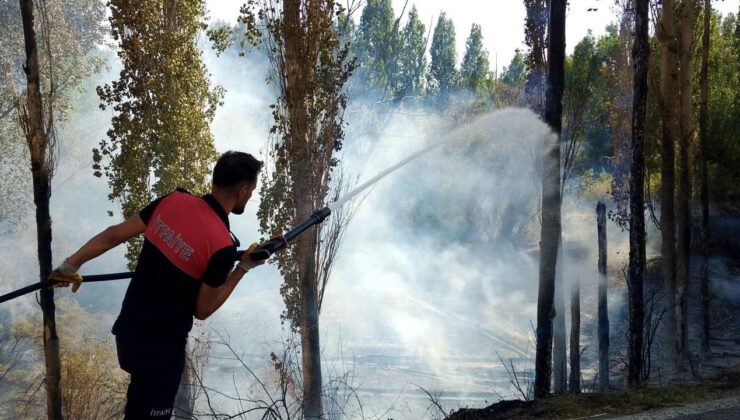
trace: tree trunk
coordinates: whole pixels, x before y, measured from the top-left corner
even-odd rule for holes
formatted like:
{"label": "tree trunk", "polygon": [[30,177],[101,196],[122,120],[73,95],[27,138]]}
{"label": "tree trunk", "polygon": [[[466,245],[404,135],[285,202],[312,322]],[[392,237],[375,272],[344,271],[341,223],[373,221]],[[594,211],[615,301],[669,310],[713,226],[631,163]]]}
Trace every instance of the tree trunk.
{"label": "tree trunk", "polygon": [[[45,128],[39,81],[39,71],[37,45],[34,25],[33,4],[32,0],[19,0],[23,25],[26,57],[25,69],[27,80],[27,105],[21,113],[31,158],[31,165],[36,211],[37,245],[40,281],[46,280],[52,269],[52,255],[51,248],[52,234],[49,207],[51,192],[51,174],[52,164],[48,148],[48,140]],[[59,341],[56,330],[55,315],[54,292],[52,288],[45,288],[40,290],[40,302],[43,313],[43,332],[44,354],[46,371],[45,382],[47,393],[47,414],[49,419],[62,419],[62,407]]]}
{"label": "tree trunk", "polygon": [[676,63],[677,45],[674,18],[674,0],[663,0],[659,25],[657,29],[657,33],[661,43],[661,89],[662,146],[661,151],[661,215],[660,219],[662,244],[661,248],[665,295],[665,304],[668,310],[663,321],[663,328],[662,341],[666,359],[674,361],[676,357],[676,348],[674,335],[676,330],[675,306],[676,302],[676,246],[674,201],[675,189],[675,151],[676,117],[673,104],[678,78]]}
{"label": "tree trunk", "polygon": [[690,155],[690,146],[693,133],[692,120],[693,113],[692,100],[693,26],[694,22],[693,1],[683,0],[681,7],[681,14],[679,52],[679,69],[680,104],[679,127],[679,177],[677,193],[676,225],[677,229],[676,300],[676,361],[678,370],[683,367],[684,360],[688,357],[687,350],[688,337],[687,332],[687,297],[686,293],[690,279],[691,212]]}
{"label": "tree trunk", "polygon": [[581,372],[580,367],[580,279],[576,278],[572,283],[571,298],[571,323],[570,346],[570,368],[571,366],[569,385],[569,391],[572,393],[580,393],[580,376]]}
{"label": "tree trunk", "polygon": [[195,367],[196,360],[190,340],[188,340],[186,351],[186,359],[177,393],[175,398],[173,414],[175,418],[193,418],[193,412],[195,401],[194,396],[192,392],[196,366]]}
{"label": "tree trunk", "polygon": [[632,127],[632,160],[630,174],[630,241],[628,284],[629,293],[628,374],[628,385],[633,388],[641,386],[643,334],[644,320],[643,287],[645,263],[644,179],[644,161],[645,113],[647,94],[647,75],[649,55],[648,24],[648,0],[635,0],[635,38],[632,53],[632,58],[634,73]]}
{"label": "tree trunk", "polygon": [[[301,258],[301,309],[302,319],[300,328],[302,351],[303,379],[303,414],[305,419],[318,419],[322,417],[322,378],[320,352],[319,315],[315,273],[316,273],[314,256],[317,244],[315,232],[309,232],[300,237],[297,246],[300,247],[299,254]],[[313,209],[309,205],[306,219]]]}
{"label": "tree trunk", "polygon": [[607,265],[607,243],[606,220],[606,209],[603,202],[599,202],[596,207],[597,215],[598,248],[599,252],[598,263],[599,278],[598,285],[598,334],[599,356],[599,389],[602,393],[609,390],[609,379],[610,373],[608,360],[609,346],[610,342],[609,337],[609,326],[607,296],[608,288]]}
{"label": "tree trunk", "polygon": [[[317,243],[317,228],[312,228],[311,232],[307,232],[299,237],[296,244],[299,267],[301,318],[300,326],[303,380],[303,418],[308,419],[318,419],[322,417],[323,410],[322,401],[322,380],[319,325],[319,313],[315,259]],[[298,220],[306,220],[313,210],[312,202],[305,192],[309,190],[307,185],[303,188],[297,184],[297,190],[302,197],[295,197],[298,208]],[[304,162],[302,173],[309,173],[310,169],[308,162]]]}
{"label": "tree trunk", "polygon": [[[301,153],[295,155],[304,157],[301,161],[296,163],[297,173],[303,175],[295,181],[293,190],[297,221],[306,220],[313,210],[313,193],[316,187],[312,185],[310,155],[311,142],[309,132],[310,125],[306,105],[308,101],[308,86],[301,69],[306,44],[310,41],[302,27],[301,16],[301,0],[285,0],[283,6],[285,62],[285,100],[288,107],[291,142]],[[301,316],[299,327],[301,342],[303,386],[303,418],[308,419],[319,419],[323,413],[321,396],[322,384],[319,332],[319,318],[315,260],[317,241],[315,230],[298,237],[295,246],[298,269],[299,293]]]}
{"label": "tree trunk", "polygon": [[700,141],[699,153],[700,157],[700,196],[702,216],[700,229],[702,256],[701,279],[702,323],[702,350],[706,355],[710,350],[710,325],[709,304],[710,300],[709,289],[709,254],[711,243],[709,221],[708,165],[707,156],[708,139],[707,126],[709,89],[708,78],[708,60],[710,44],[711,18],[711,0],[704,0],[704,6],[702,48],[702,57],[700,83],[701,95],[699,123]]}
{"label": "tree trunk", "polygon": [[551,0],[548,30],[549,35],[547,85],[545,107],[545,119],[555,134],[555,142],[547,153],[543,160],[544,167],[542,184],[542,218],[540,248],[539,281],[537,316],[535,376],[534,396],[537,400],[549,395],[552,363],[553,303],[557,257],[561,231],[560,196],[560,135],[562,127],[562,100],[564,80],[565,28],[566,0]]}
{"label": "tree trunk", "polygon": [[563,271],[562,258],[563,253],[562,234],[559,242],[556,275],[555,274],[554,311],[555,314],[553,328],[553,390],[556,394],[565,392],[568,386],[567,379],[567,356],[566,333],[565,301],[564,297],[565,291],[565,283]]}

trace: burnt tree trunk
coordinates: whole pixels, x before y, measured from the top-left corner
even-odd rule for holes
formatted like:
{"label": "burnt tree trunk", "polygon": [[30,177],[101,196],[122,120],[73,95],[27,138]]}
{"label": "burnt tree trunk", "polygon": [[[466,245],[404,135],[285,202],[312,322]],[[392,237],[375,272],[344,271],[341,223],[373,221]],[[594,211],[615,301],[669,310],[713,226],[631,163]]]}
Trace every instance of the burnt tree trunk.
{"label": "burnt tree trunk", "polygon": [[565,392],[567,389],[567,361],[566,328],[565,305],[565,281],[562,262],[563,251],[562,234],[561,235],[558,247],[558,256],[556,266],[554,304],[553,343],[553,390],[556,394]]}
{"label": "burnt tree trunk", "polygon": [[663,0],[659,24],[656,32],[661,44],[661,109],[662,129],[661,162],[661,214],[660,218],[662,245],[661,249],[665,296],[665,305],[668,309],[663,322],[664,327],[661,339],[664,343],[663,347],[668,360],[675,360],[676,349],[674,334],[676,330],[675,306],[676,302],[676,245],[674,201],[675,197],[675,152],[676,118],[673,102],[676,90],[678,76],[676,64],[677,45],[674,18],[674,0]]}
{"label": "burnt tree trunk", "polygon": [[534,398],[539,399],[546,397],[550,392],[550,386],[552,363],[553,303],[557,258],[561,230],[560,193],[560,135],[562,127],[562,100],[564,81],[565,34],[566,0],[551,0],[548,30],[549,37],[547,82],[545,108],[545,119],[555,134],[555,141],[543,159],[542,216],[540,247],[539,281],[537,315]]}
{"label": "burnt tree trunk", "polygon": [[709,286],[709,255],[711,243],[709,224],[708,162],[708,139],[707,126],[709,90],[708,77],[708,61],[710,44],[711,18],[711,0],[704,0],[704,7],[702,43],[702,56],[700,80],[700,105],[699,126],[700,144],[699,148],[700,166],[700,183],[701,221],[700,234],[702,255],[701,278],[702,328],[702,349],[705,354],[710,351],[710,322],[709,305],[710,301]]}
{"label": "burnt tree trunk", "polygon": [[[39,281],[45,281],[52,269],[52,254],[51,249],[52,233],[49,207],[51,192],[51,184],[52,164],[45,124],[40,89],[38,55],[33,12],[34,8],[32,0],[20,0],[20,5],[23,27],[26,58],[25,69],[27,84],[27,104],[19,107],[31,158],[31,166],[36,212],[37,246],[39,265]],[[45,383],[47,394],[47,414],[49,419],[62,419],[62,403],[59,341],[56,330],[54,294],[53,288],[45,288],[40,290],[40,303],[43,314],[43,336],[45,367],[46,368]]]}
{"label": "burnt tree trunk", "polygon": [[679,85],[680,89],[679,138],[679,176],[677,194],[676,225],[677,229],[676,242],[677,247],[676,254],[677,258],[676,271],[676,365],[679,370],[683,367],[684,360],[688,357],[687,350],[688,337],[687,330],[687,291],[690,278],[691,211],[691,199],[690,150],[693,133],[692,118],[693,114],[692,95],[692,75],[694,20],[694,9],[693,0],[683,0],[681,4],[679,50]]}
{"label": "burnt tree trunk", "polygon": [[580,279],[576,278],[572,283],[571,300],[571,322],[570,345],[570,372],[568,388],[571,393],[580,393],[580,376],[581,372],[580,367]]}
{"label": "burnt tree trunk", "polygon": [[643,287],[645,264],[645,229],[644,206],[644,157],[645,113],[647,94],[647,75],[649,55],[648,24],[648,0],[635,0],[635,38],[632,51],[632,57],[634,74],[632,124],[632,160],[630,174],[630,221],[630,244],[628,278],[627,280],[629,293],[628,369],[628,383],[631,388],[639,387],[641,383],[644,318]]}
{"label": "burnt tree trunk", "polygon": [[596,207],[597,217],[598,247],[598,269],[599,273],[598,288],[598,336],[599,368],[599,391],[604,392],[609,389],[609,380],[610,372],[608,360],[609,347],[610,343],[609,334],[608,306],[607,299],[608,288],[607,265],[607,243],[606,220],[606,209],[603,202],[599,202]]}

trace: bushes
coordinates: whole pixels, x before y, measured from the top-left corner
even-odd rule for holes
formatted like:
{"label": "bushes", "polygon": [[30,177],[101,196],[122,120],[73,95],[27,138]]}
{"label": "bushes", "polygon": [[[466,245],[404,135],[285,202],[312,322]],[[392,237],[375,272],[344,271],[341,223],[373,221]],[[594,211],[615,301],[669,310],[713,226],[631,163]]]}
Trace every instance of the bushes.
{"label": "bushes", "polygon": [[118,418],[122,417],[125,403],[128,378],[126,373],[118,368],[116,351],[109,340],[87,338],[81,343],[65,350],[62,354],[62,377],[63,407],[65,417],[85,420]]}
{"label": "bushes", "polygon": [[[117,355],[109,336],[101,337],[97,332],[107,330],[90,314],[73,301],[63,299],[59,301],[57,322],[61,341],[61,369],[63,400],[63,411],[66,418],[86,420],[122,418],[128,375],[118,368]],[[0,416],[12,418],[43,418],[46,412],[45,393],[39,392],[44,386],[42,328],[40,314],[34,318],[14,317],[11,326],[0,328],[0,385],[4,391],[0,403]],[[3,324],[10,324],[8,319]]]}

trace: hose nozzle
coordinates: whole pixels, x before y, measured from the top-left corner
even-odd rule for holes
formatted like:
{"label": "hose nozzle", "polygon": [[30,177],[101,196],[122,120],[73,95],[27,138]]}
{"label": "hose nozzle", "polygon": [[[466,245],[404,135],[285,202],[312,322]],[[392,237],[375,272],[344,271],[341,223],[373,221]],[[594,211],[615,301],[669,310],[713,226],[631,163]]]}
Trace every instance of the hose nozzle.
{"label": "hose nozzle", "polygon": [[310,215],[308,219],[284,234],[284,235],[273,238],[260,245],[257,249],[250,254],[251,260],[263,260],[268,258],[274,253],[287,247],[288,243],[312,226],[317,225],[324,221],[331,213],[331,210],[327,207],[316,210]]}

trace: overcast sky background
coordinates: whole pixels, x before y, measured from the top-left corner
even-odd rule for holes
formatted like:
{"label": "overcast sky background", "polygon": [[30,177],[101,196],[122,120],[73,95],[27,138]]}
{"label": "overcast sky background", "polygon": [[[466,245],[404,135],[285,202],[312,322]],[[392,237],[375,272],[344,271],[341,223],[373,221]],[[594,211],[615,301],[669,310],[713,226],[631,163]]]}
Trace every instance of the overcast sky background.
{"label": "overcast sky background", "polygon": [[[525,9],[522,0],[409,0],[404,16],[415,4],[421,18],[429,31],[430,23],[433,28],[441,12],[445,12],[455,23],[458,61],[461,61],[465,48],[465,43],[473,23],[481,24],[485,46],[489,52],[491,69],[497,65],[499,71],[510,63],[516,49],[525,49],[523,27]],[[590,30],[596,35],[602,34],[607,24],[617,19],[613,0],[571,0],[566,21],[566,41],[568,54],[573,48]],[[245,0],[208,0],[209,15],[213,19],[235,22],[240,8]],[[736,0],[713,1],[713,7],[723,13],[737,13],[740,2]],[[393,0],[394,12],[398,15],[407,0]],[[359,20],[360,11],[354,19]]]}

